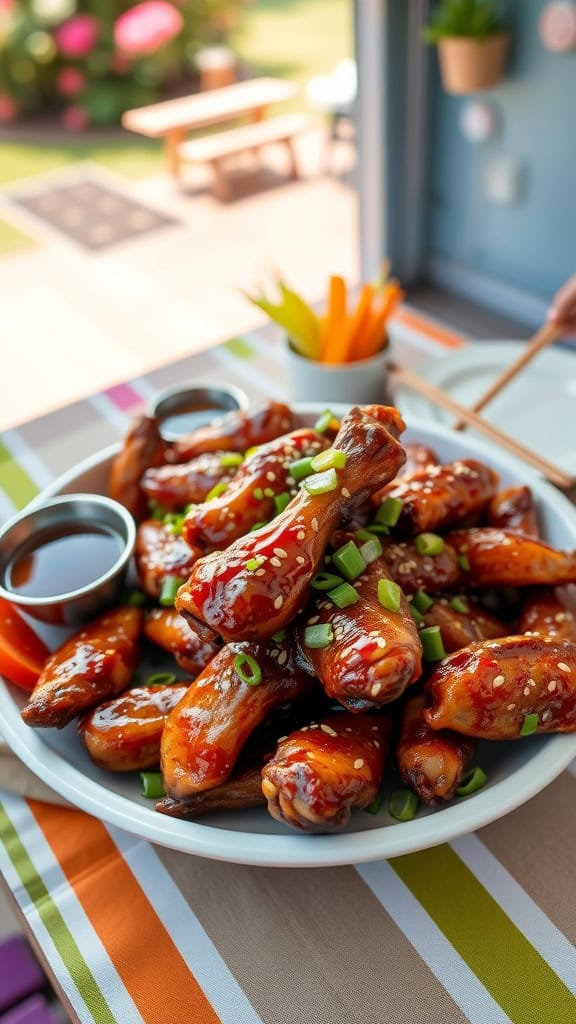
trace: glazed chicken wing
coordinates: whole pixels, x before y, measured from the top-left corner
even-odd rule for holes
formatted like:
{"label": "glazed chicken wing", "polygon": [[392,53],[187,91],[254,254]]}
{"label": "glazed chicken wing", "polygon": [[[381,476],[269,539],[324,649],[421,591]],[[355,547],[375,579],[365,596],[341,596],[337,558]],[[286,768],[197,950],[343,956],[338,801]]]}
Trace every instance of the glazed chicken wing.
{"label": "glazed chicken wing", "polygon": [[238,453],[218,452],[198,456],[187,463],[172,465],[165,465],[147,470],[142,478],[141,487],[148,499],[156,502],[169,511],[182,510],[189,504],[203,501],[217,484],[229,482],[236,473],[237,465],[229,465],[229,459]]}
{"label": "glazed chicken wing", "polygon": [[564,552],[556,550],[543,542],[511,531],[485,527],[451,532],[447,539],[465,560],[466,570],[465,575],[471,585],[488,586],[550,586],[576,582],[576,552]]}
{"label": "glazed chicken wing", "polygon": [[402,479],[430,466],[434,466],[439,464],[439,460],[437,454],[431,449],[423,444],[413,443],[408,443],[405,445],[406,459],[406,463],[402,470]]}
{"label": "glazed chicken wing", "polygon": [[488,526],[496,528],[514,531],[537,538],[539,534],[535,505],[531,489],[527,486],[518,486],[506,489],[497,493],[488,504],[486,511],[486,521]]}
{"label": "glazed chicken wing", "polygon": [[324,437],[311,429],[302,429],[276,439],[262,446],[245,460],[223,494],[191,509],[183,523],[183,537],[191,547],[202,547],[210,551],[228,546],[231,542],[247,533],[255,526],[269,521],[274,515],[276,508],[275,500],[286,495],[292,498],[298,490],[298,485],[290,473],[290,464],[302,458],[316,455],[319,451],[328,447],[328,443]]}
{"label": "glazed chicken wing", "polygon": [[[169,716],[162,736],[161,763],[166,793],[176,799],[187,799],[193,794],[221,785],[232,773],[241,750],[249,736],[275,706],[292,700],[316,686],[312,679],[296,667],[289,644],[271,642],[258,644],[232,644],[224,647],[195,681],[184,698]],[[255,683],[247,683],[242,676],[249,678],[256,672]]]}
{"label": "glazed chicken wing", "polygon": [[196,793],[181,801],[167,795],[156,803],[156,811],[171,817],[187,820],[194,820],[207,814],[224,810],[238,810],[251,808],[266,804],[266,799],[262,791],[261,764],[255,764],[242,770],[237,770],[226,781],[212,789]]}
{"label": "glazed chicken wing", "polygon": [[139,608],[123,607],[103,614],[65,642],[48,660],[28,701],[21,714],[25,724],[35,727],[63,727],[76,716],[120,692],[128,686],[137,665],[139,654],[139,640],[142,628],[142,613]]}
{"label": "glazed chicken wing", "polygon": [[173,655],[177,664],[194,679],[198,675],[218,652],[221,646],[221,639],[205,626],[194,628],[194,624],[190,624],[173,608],[154,608],[146,615],[144,630],[146,637],[152,642]]}
{"label": "glazed chicken wing", "polygon": [[148,519],[141,523],[138,528],[135,551],[135,559],[138,578],[142,589],[151,597],[156,599],[160,596],[165,577],[174,576],[186,581],[199,554],[198,550],[192,549],[180,535],[174,535],[164,523],[158,520]]}
{"label": "glazed chicken wing", "polygon": [[384,543],[382,557],[392,578],[400,585],[408,595],[420,589],[430,593],[435,593],[448,590],[460,580],[462,574],[455,549],[445,542],[440,554],[433,556],[420,554],[415,545],[408,542]]}
{"label": "glazed chicken wing", "polygon": [[147,497],[141,487],[141,481],[145,472],[149,467],[162,465],[166,460],[168,449],[166,442],[162,439],[158,420],[147,416],[140,416],[134,422],[127,435],[120,453],[114,459],[110,475],[108,490],[110,496],[128,508],[138,522],[146,516],[148,507]]}
{"label": "glazed chicken wing", "polygon": [[528,593],[524,601],[518,631],[522,633],[539,633],[545,636],[568,640],[576,643],[576,587],[571,585],[549,589],[536,589]]}
{"label": "glazed chicken wing", "polygon": [[78,731],[93,762],[100,767],[115,772],[139,771],[159,765],[161,736],[167,716],[186,693],[189,683],[130,688],[113,700],[105,702],[81,717],[77,724]]}
{"label": "glazed chicken wing", "polygon": [[269,401],[246,412],[233,411],[186,436],[175,441],[172,450],[172,461],[186,462],[195,457],[210,452],[227,450],[238,452],[244,452],[250,448],[267,442],[295,428],[295,416],[288,406],[282,403]]}
{"label": "glazed chicken wing", "polygon": [[475,460],[467,459],[440,466],[431,466],[419,471],[408,478],[393,482],[373,495],[373,503],[378,505],[389,496],[402,500],[402,510],[397,525],[398,532],[409,535],[445,528],[482,511],[496,492],[499,477],[492,469]]}
{"label": "glazed chicken wing", "polygon": [[[376,560],[353,582],[360,599],[341,610],[324,594],[320,595],[299,622],[298,637],[301,654],[310,671],[319,678],[328,696],[335,699],[350,711],[361,711],[396,700],[421,674],[422,645],[405,597],[400,591],[400,609],[395,612],[384,608],[378,598],[378,581],[391,579],[384,564]],[[323,647],[309,646],[307,638],[310,627],[328,625],[331,630],[331,640]]]}
{"label": "glazed chicken wing", "polygon": [[182,613],[204,621],[227,640],[250,639],[271,635],[289,623],[306,603],[310,580],[319,565],[329,538],[340,519],[350,517],[356,505],[361,504],[375,487],[396,475],[404,460],[404,452],[396,437],[405,427],[398,412],[388,407],[373,406],[353,409],[345,416],[334,444],[335,449],[344,453],[346,463],[343,469],[333,470],[334,487],[322,493],[311,493],[305,485],[293,500],[271,523],[231,544],[225,551],[212,554],[197,562],[187,583],[178,593],[176,607]]}
{"label": "glazed chicken wing", "polygon": [[413,789],[425,803],[434,804],[452,799],[475,753],[476,741],[449,730],[433,730],[426,723],[423,716],[426,695],[420,691],[406,697],[402,710],[400,735],[396,749],[396,758],[402,781]]}
{"label": "glazed chicken wing", "polygon": [[510,631],[509,626],[468,598],[459,597],[455,601],[457,608],[446,598],[437,599],[424,614],[424,626],[440,626],[444,648],[449,653],[459,650],[476,641],[493,639],[508,635]]}
{"label": "glazed chicken wing", "polygon": [[383,715],[368,714],[352,715],[342,711],[294,732],[279,742],[276,753],[262,770],[262,789],[267,800],[269,813],[279,821],[308,832],[330,832],[342,827],[348,822],[352,809],[366,807],[374,800],[380,788],[388,758],[391,728],[389,719]]}
{"label": "glazed chicken wing", "polygon": [[570,641],[533,635],[505,637],[499,640],[475,643],[448,657],[427,681],[428,705],[424,713],[427,724],[434,729],[453,729],[468,736],[487,739],[514,739],[534,733],[569,732],[576,730],[576,645]]}

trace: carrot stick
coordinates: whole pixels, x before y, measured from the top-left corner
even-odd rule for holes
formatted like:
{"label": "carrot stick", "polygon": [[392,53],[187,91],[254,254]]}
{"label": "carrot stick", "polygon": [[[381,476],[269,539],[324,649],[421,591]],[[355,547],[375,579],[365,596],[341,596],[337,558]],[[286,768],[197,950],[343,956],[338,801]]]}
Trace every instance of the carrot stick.
{"label": "carrot stick", "polygon": [[323,362],[336,363],[342,362],[345,358],[347,347],[348,320],[347,313],[347,293],[346,284],[343,278],[335,275],[330,278],[330,288],[329,305],[325,337],[325,344],[323,350]]}
{"label": "carrot stick", "polygon": [[386,324],[393,314],[397,306],[405,295],[397,281],[392,281],[387,286],[384,293],[384,301],[382,307],[374,313],[372,323],[363,340],[361,351],[356,358],[369,358],[377,353],[383,346]]}
{"label": "carrot stick", "polygon": [[371,318],[371,310],[376,291],[375,287],[370,284],[365,284],[362,289],[356,311],[351,321],[348,340],[348,360],[353,360],[357,358],[356,353],[357,348],[362,346],[362,339],[369,326]]}

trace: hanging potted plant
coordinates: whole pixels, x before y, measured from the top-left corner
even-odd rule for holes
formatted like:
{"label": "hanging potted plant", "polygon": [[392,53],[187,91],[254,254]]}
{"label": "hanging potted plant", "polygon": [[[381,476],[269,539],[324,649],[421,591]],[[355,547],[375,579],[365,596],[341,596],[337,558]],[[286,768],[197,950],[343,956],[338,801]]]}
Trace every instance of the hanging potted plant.
{"label": "hanging potted plant", "polygon": [[427,42],[438,46],[441,75],[444,88],[449,93],[461,95],[485,90],[497,84],[503,77],[510,36],[498,14],[496,0],[440,0],[429,25],[425,31],[425,38]]}

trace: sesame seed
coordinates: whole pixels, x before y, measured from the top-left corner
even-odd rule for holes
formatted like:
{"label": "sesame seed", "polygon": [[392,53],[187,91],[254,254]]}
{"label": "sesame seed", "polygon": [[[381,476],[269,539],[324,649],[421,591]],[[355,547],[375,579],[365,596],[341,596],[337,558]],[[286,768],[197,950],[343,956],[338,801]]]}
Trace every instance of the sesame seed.
{"label": "sesame seed", "polygon": [[266,569],[265,571],[262,567],[255,572],[255,576],[259,576],[260,577],[266,575]]}
{"label": "sesame seed", "polygon": [[375,683],[371,688],[370,692],[373,697],[376,697],[379,693],[381,691],[382,685],[381,683]]}
{"label": "sesame seed", "polygon": [[359,758],[354,761],[354,768],[357,769],[361,769],[364,765],[364,759],[360,758]]}
{"label": "sesame seed", "polygon": [[323,722],[320,726],[321,730],[327,734],[335,737],[337,734],[331,727],[324,723]]}
{"label": "sesame seed", "polygon": [[279,655],[278,659],[278,663],[280,666],[284,665],[287,660],[288,656],[288,654],[286,650],[282,650]]}
{"label": "sesame seed", "polygon": [[349,490],[345,487],[344,486],[341,490],[341,496],[345,498],[349,498],[351,495]]}
{"label": "sesame seed", "polygon": [[544,711],[541,717],[543,722],[550,720],[552,717],[552,712],[550,709],[546,709],[548,710]]}
{"label": "sesame seed", "polygon": [[276,556],[281,559],[283,558],[287,558],[288,556],[286,551],[282,548],[277,547],[273,549]]}
{"label": "sesame seed", "polygon": [[501,686],[504,684],[505,680],[503,675],[499,675],[494,678],[492,685],[493,689]]}
{"label": "sesame seed", "polygon": [[530,687],[528,686],[526,686],[523,691],[524,696],[529,696],[530,692]]}
{"label": "sesame seed", "polygon": [[385,648],[386,646],[386,641],[385,639],[381,637],[377,637],[376,639],[376,643],[377,647],[381,648]]}
{"label": "sesame seed", "polygon": [[557,664],[558,669],[566,673],[570,673],[571,669],[570,668],[566,663],[562,662],[561,662]]}
{"label": "sesame seed", "polygon": [[556,690],[557,686],[557,681],[555,680],[551,680],[547,687],[548,692],[553,692]]}
{"label": "sesame seed", "polygon": [[306,534],[304,530],[300,530],[296,535],[296,539],[300,541],[305,539]]}
{"label": "sesame seed", "polygon": [[274,608],[276,609],[280,609],[284,603],[284,599],[282,595],[279,595],[275,598],[274,603]]}
{"label": "sesame seed", "polygon": [[311,526],[313,530],[313,531],[318,532],[319,528],[318,520],[314,517],[311,521]]}
{"label": "sesame seed", "polygon": [[527,681],[527,685],[532,688],[536,687],[536,683],[534,679],[533,678],[529,678]]}
{"label": "sesame seed", "polygon": [[309,625],[313,625],[319,622],[320,616],[316,615],[307,620],[307,624]]}
{"label": "sesame seed", "polygon": [[566,617],[565,613],[561,612],[559,612],[554,617],[556,622],[562,622],[564,621]]}
{"label": "sesame seed", "polygon": [[373,740],[373,744],[376,749],[380,749],[380,744],[378,740]]}
{"label": "sesame seed", "polygon": [[271,481],[272,482],[276,480],[276,475],[273,471],[268,471],[266,475],[267,480]]}
{"label": "sesame seed", "polygon": [[270,560],[270,564],[275,567],[281,567],[282,564],[279,558],[273,556]]}
{"label": "sesame seed", "polygon": [[296,559],[296,563],[301,565],[304,564],[305,564],[305,559],[303,556],[299,555],[297,555],[295,561]]}
{"label": "sesame seed", "polygon": [[516,705],[515,703],[508,704],[506,710],[511,711],[515,709]]}

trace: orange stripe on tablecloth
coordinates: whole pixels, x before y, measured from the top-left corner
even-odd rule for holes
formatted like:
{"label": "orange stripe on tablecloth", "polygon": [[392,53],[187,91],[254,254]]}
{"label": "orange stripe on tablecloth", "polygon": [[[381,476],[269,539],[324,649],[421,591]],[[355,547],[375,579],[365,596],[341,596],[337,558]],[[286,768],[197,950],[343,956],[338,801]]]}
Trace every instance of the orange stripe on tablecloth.
{"label": "orange stripe on tablecloth", "polygon": [[191,1020],[196,1024],[220,1024],[220,1019],[212,1007],[104,826],[97,820],[81,812],[29,800],[28,805],[77,897],[144,1020],[150,1024]]}
{"label": "orange stripe on tablecloth", "polygon": [[421,316],[403,307],[396,312],[394,317],[394,321],[416,331],[448,348],[460,348],[465,346],[466,342],[465,338],[461,335]]}

